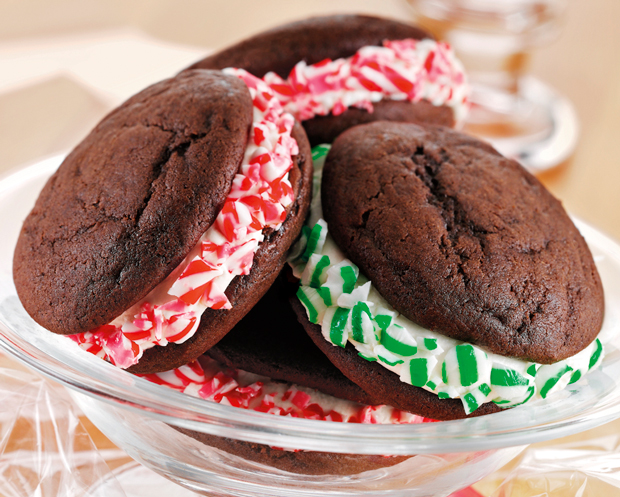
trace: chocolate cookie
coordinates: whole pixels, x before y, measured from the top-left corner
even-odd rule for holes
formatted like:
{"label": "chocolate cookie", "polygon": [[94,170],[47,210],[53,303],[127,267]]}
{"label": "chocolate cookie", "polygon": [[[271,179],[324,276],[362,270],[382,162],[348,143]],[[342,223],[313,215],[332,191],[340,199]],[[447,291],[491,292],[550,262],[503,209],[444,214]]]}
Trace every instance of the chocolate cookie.
{"label": "chocolate cookie", "polygon": [[312,475],[353,475],[372,470],[393,466],[407,459],[412,456],[396,456],[345,454],[309,451],[290,451],[250,442],[217,436],[176,427],[173,427],[180,432],[205,444],[246,459],[293,473]]}
{"label": "chocolate cookie", "polygon": [[[223,75],[220,71],[194,70],[151,86],[111,112],[67,158],[45,186],[33,210],[25,221],[15,252],[14,277],[19,296],[25,308],[37,322],[56,333],[75,334],[106,325],[146,295],[176,269],[215,220],[228,195],[245,153],[253,118],[253,103],[246,84],[236,77]],[[132,371],[147,372],[171,369],[193,360],[224,335],[265,293],[281,269],[289,246],[297,236],[307,212],[310,195],[311,157],[307,139],[302,127],[296,124],[291,133],[299,148],[288,176],[293,200],[284,211],[280,229],[265,228],[265,241],[259,245],[249,274],[235,277],[225,290],[233,309],[207,310],[196,333],[183,343],[148,349]]]}
{"label": "chocolate cookie", "polygon": [[[280,26],[254,36],[195,63],[190,68],[222,69],[228,67],[242,68],[260,78],[270,71],[285,79],[298,62],[304,61],[309,65],[328,59],[351,57],[360,48],[366,46],[381,46],[385,40],[421,39],[432,38],[426,31],[411,25],[392,20],[360,15],[337,15],[312,18]],[[374,112],[350,107],[339,115],[318,116],[303,122],[311,144],[331,143],[338,134],[354,125],[379,120],[393,120],[454,126],[453,110],[445,106],[435,106],[424,100],[415,103],[391,101],[373,103]]]}
{"label": "chocolate cookie", "polygon": [[502,157],[488,145],[468,136],[440,127],[422,128],[414,125],[383,122],[360,126],[343,133],[335,142],[325,164],[322,188],[323,211],[331,234],[338,245],[373,283],[381,294],[394,308],[412,321],[449,337],[487,347],[491,352],[545,364],[561,360],[578,353],[594,340],[601,327],[604,307],[602,285],[588,247],[559,202],[530,174],[514,161]]}
{"label": "chocolate cookie", "polygon": [[43,188],[34,208],[25,221],[16,248],[14,260],[14,279],[20,299],[28,312],[38,323],[56,333],[71,334],[86,331],[109,322],[142,297],[177,266],[213,222],[227,195],[244,153],[252,117],[252,101],[243,81],[214,72],[192,71],[149,87],[106,116],[69,155]]}
{"label": "chocolate cookie", "polygon": [[287,283],[283,272],[267,293],[237,325],[221,340],[206,353],[223,365],[247,371],[277,380],[293,383],[318,390],[335,397],[371,405],[376,404],[365,391],[346,378],[315,345],[300,325],[289,303],[289,296],[294,295],[297,284]]}

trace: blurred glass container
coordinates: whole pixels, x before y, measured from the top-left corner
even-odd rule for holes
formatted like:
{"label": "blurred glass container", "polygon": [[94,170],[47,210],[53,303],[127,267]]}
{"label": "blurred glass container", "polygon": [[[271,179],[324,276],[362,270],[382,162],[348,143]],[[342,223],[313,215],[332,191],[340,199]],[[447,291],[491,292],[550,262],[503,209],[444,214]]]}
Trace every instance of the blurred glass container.
{"label": "blurred glass container", "polygon": [[465,125],[465,131],[489,141],[502,153],[518,160],[533,171],[548,169],[567,159],[573,150],[578,138],[578,121],[572,105],[546,84],[527,74],[528,59],[532,48],[547,44],[558,37],[568,0],[407,0],[414,9],[417,23],[451,44],[466,68],[472,88],[470,112]]}

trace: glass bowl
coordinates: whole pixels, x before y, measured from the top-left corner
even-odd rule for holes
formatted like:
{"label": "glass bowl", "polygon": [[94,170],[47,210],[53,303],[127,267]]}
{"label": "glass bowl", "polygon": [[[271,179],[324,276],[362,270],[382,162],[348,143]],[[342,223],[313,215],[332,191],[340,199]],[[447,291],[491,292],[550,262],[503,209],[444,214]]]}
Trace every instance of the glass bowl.
{"label": "glass bowl", "polygon": [[[620,416],[620,356],[615,337],[620,326],[620,246],[584,223],[576,222],[590,246],[602,277],[606,293],[606,311],[603,334],[610,342],[602,367],[566,389],[545,399],[489,416],[455,421],[410,425],[365,425],[307,420],[275,416],[208,402],[149,382],[117,368],[81,350],[68,339],[48,332],[30,319],[18,300],[12,280],[12,255],[19,229],[45,181],[62,161],[59,155],[18,171],[0,180],[0,228],[3,234],[0,252],[0,347],[36,371],[67,386],[76,402],[101,431],[131,456],[148,467],[191,490],[211,496],[319,496],[344,495],[400,496],[445,495],[471,484],[497,469],[519,453],[526,444],[568,435],[597,426]],[[393,466],[347,476],[301,475],[278,470],[213,448],[183,434],[173,427],[296,451],[300,450],[365,455],[408,455],[415,456]]]}

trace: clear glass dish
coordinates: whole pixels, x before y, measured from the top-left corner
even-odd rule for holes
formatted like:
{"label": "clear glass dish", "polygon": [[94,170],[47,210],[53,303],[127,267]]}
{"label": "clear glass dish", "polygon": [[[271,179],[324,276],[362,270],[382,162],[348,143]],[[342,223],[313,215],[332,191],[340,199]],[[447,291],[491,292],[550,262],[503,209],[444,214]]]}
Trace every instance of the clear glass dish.
{"label": "clear glass dish", "polygon": [[[5,177],[0,182],[0,228],[3,234],[0,252],[0,347],[35,370],[69,387],[75,400],[89,417],[110,439],[136,459],[155,471],[195,491],[209,495],[255,496],[402,495],[447,495],[484,477],[518,454],[523,445],[567,435],[594,427],[620,416],[620,350],[609,344],[602,367],[567,389],[542,400],[489,416],[449,422],[394,426],[346,424],[278,417],[207,402],[154,384],[125,372],[81,350],[68,339],[50,333],[32,321],[21,306],[12,281],[12,253],[20,227],[45,181],[61,162],[62,157],[53,157]],[[285,472],[214,449],[178,432],[173,426],[204,433],[288,449],[357,454],[416,455],[392,467],[346,476],[308,476]],[[620,246],[588,225],[578,222],[578,227],[590,245],[602,277],[606,293],[606,313],[603,330],[605,336],[614,337],[620,328]]]}

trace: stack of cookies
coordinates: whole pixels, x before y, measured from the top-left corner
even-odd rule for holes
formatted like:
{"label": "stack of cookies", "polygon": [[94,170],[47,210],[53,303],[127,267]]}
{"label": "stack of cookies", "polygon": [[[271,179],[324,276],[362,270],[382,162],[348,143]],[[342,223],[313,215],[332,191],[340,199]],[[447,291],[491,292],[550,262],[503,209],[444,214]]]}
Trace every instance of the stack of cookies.
{"label": "stack of cookies", "polygon": [[[333,16],[309,19],[270,30],[202,60],[176,76],[147,88],[110,113],[71,153],[47,183],[23,227],[14,256],[14,279],[22,304],[35,321],[98,357],[154,382],[212,401],[267,413],[336,422],[417,423],[489,414],[549,396],[579,379],[602,362],[604,346],[598,338],[604,312],[602,284],[587,245],[560,204],[530,173],[486,144],[452,129],[463,121],[468,106],[466,77],[451,48],[418,28],[394,21],[364,16]],[[401,462],[402,457],[340,455],[303,451],[293,452],[246,442],[185,431],[208,445],[289,471],[313,474],[350,474]]]}

